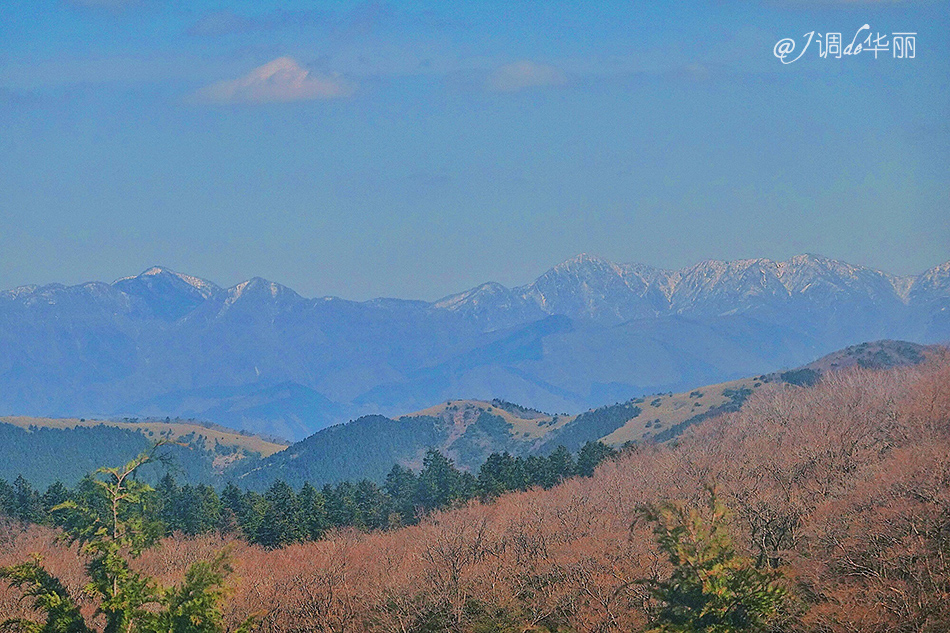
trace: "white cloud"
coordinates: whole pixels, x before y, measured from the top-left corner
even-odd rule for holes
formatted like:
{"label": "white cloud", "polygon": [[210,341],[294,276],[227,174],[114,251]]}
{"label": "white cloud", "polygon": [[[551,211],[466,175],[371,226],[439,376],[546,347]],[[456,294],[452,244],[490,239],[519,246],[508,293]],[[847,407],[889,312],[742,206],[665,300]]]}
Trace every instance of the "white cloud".
{"label": "white cloud", "polygon": [[527,60],[523,60],[499,67],[490,74],[487,80],[487,86],[489,90],[500,92],[514,92],[527,89],[563,85],[567,83],[567,77],[563,70],[556,67]]}
{"label": "white cloud", "polygon": [[340,78],[313,75],[290,57],[281,57],[255,69],[246,75],[236,79],[217,82],[201,89],[194,94],[194,99],[199,102],[224,104],[235,103],[255,104],[329,99],[350,96],[353,91],[353,87]]}

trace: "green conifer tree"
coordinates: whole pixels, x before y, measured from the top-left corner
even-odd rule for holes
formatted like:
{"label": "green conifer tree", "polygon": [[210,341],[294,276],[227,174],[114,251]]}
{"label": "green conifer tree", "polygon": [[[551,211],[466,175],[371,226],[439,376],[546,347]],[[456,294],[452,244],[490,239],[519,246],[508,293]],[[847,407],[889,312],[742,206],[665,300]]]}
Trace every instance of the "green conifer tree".
{"label": "green conifer tree", "polygon": [[[155,579],[133,569],[130,561],[155,542],[163,529],[150,505],[154,501],[153,488],[135,479],[135,471],[151,461],[160,443],[120,468],[102,468],[82,482],[75,497],[53,508],[68,539],[79,544],[81,552],[89,558],[85,569],[91,580],[84,591],[99,600],[95,616],[103,618],[103,633],[217,633],[223,630],[220,602],[223,598],[224,579],[229,572],[226,552],[211,561],[195,563],[190,567],[182,585],[163,589]],[[21,591],[45,617],[45,621],[7,620],[0,627],[30,633],[89,633],[93,630],[84,620],[77,605],[60,581],[47,572],[38,556],[29,561],[0,569],[0,576]],[[252,624],[249,619],[242,628],[247,629]]]}
{"label": "green conifer tree", "polygon": [[278,479],[268,490],[264,497],[266,507],[261,525],[258,533],[257,542],[266,547],[278,547],[303,539],[302,519],[297,497],[290,485]]}
{"label": "green conifer tree", "polygon": [[605,443],[598,441],[587,441],[581,448],[578,454],[577,461],[577,474],[584,477],[591,477],[598,465],[606,459],[616,454],[616,451]]}
{"label": "green conifer tree", "polygon": [[777,615],[787,595],[786,589],[781,586],[776,571],[756,568],[753,561],[736,553],[728,527],[730,513],[711,490],[707,512],[675,502],[641,509],[642,516],[655,523],[654,533],[661,549],[668,557],[674,568],[669,578],[662,580],[656,578],[645,582],[659,603],[651,631],[666,633],[735,633],[764,631],[768,623]]}
{"label": "green conifer tree", "polygon": [[319,540],[329,526],[324,497],[316,488],[309,483],[305,483],[298,496],[304,537],[310,540]]}
{"label": "green conifer tree", "polygon": [[395,464],[386,477],[384,489],[392,500],[394,516],[390,520],[390,524],[394,527],[400,525],[407,525],[415,522],[415,499],[417,484],[417,478],[411,469]]}
{"label": "green conifer tree", "polygon": [[68,500],[70,495],[68,488],[62,482],[57,480],[48,487],[42,498],[42,502],[45,514],[48,518],[50,516],[53,508]]}
{"label": "green conifer tree", "polygon": [[564,480],[573,477],[576,473],[576,465],[570,452],[564,445],[559,445],[550,455],[547,460],[547,466],[544,479],[542,485],[546,488],[552,487]]}
{"label": "green conifer tree", "polygon": [[461,472],[455,467],[452,461],[437,450],[431,448],[424,457],[423,468],[418,477],[417,494],[416,503],[427,511],[448,507],[457,500],[469,498],[474,487],[474,478],[465,478]]}
{"label": "green conifer tree", "polygon": [[15,480],[13,486],[13,491],[15,507],[14,516],[21,521],[28,523],[43,523],[46,517],[41,496],[21,474]]}

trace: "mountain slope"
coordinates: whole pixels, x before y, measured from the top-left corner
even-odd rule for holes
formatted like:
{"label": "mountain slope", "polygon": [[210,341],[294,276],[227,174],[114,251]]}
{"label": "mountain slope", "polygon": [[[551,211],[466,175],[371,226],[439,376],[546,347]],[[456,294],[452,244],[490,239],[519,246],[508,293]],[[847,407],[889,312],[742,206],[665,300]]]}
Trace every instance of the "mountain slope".
{"label": "mountain slope", "polygon": [[[176,443],[161,449],[161,454],[171,460],[169,468],[186,482],[218,484],[239,465],[246,469],[245,463],[257,461],[284,449],[286,445],[210,424],[187,421],[50,419],[19,417],[0,417],[0,478],[11,482],[20,474],[33,484],[42,488],[58,480],[70,486],[103,463],[126,463],[162,436]],[[165,468],[162,464],[146,468],[142,475],[155,482]]]}
{"label": "mountain slope", "polygon": [[616,447],[629,442],[665,442],[678,436],[688,427],[719,414],[738,410],[748,397],[768,383],[814,384],[824,372],[855,366],[880,370],[921,363],[939,347],[928,347],[901,341],[879,341],[851,347],[796,369],[753,376],[724,383],[703,386],[679,393],[659,393],[597,408],[575,415],[549,414],[501,400],[449,400],[429,408],[393,419],[375,414],[323,430],[258,463],[249,461],[250,470],[237,479],[243,485],[262,490],[278,478],[298,487],[307,481],[317,484],[367,477],[381,483],[394,463],[418,468],[427,449],[436,447],[463,468],[475,470],[492,453],[507,451],[516,455],[548,454],[561,445],[576,453],[588,441],[603,441]]}
{"label": "mountain slope", "polygon": [[[21,474],[40,487],[59,479],[71,484],[110,455],[109,462],[125,462],[163,435],[188,447],[168,447],[184,480],[222,485],[229,480],[261,491],[280,478],[296,486],[369,478],[381,482],[395,463],[418,469],[428,448],[438,448],[463,468],[476,470],[490,454],[506,451],[518,455],[544,455],[563,445],[575,453],[585,442],[599,440],[618,447],[628,442],[666,442],[700,421],[741,407],[747,397],[772,381],[811,386],[824,372],[854,367],[883,369],[921,363],[936,349],[902,341],[876,341],[843,349],[796,369],[763,374],[677,393],[657,393],[594,408],[576,415],[550,414],[504,400],[451,400],[396,418],[370,415],[324,429],[291,446],[211,424],[191,421],[50,419],[19,417],[0,418],[0,479],[12,480]],[[293,393],[295,387],[284,385],[276,391]],[[147,474],[154,480],[160,468]],[[240,402],[239,391],[231,395]],[[194,399],[210,395],[196,393]]]}
{"label": "mountain slope", "polygon": [[574,413],[650,391],[680,391],[692,385],[722,382],[780,367],[793,367],[847,345],[887,337],[924,343],[950,340],[950,264],[940,265],[916,277],[903,277],[808,254],[782,262],[760,259],[730,262],[708,261],[676,272],[581,255],[552,268],[530,284],[510,289],[492,282],[432,303],[386,299],[358,302],[329,297],[310,300],[279,284],[257,278],[227,288],[159,266],[109,284],[27,286],[0,293],[0,413],[42,416],[116,416],[199,417],[237,428],[299,438],[331,424],[367,414],[395,415],[451,398],[504,399],[541,409]]}

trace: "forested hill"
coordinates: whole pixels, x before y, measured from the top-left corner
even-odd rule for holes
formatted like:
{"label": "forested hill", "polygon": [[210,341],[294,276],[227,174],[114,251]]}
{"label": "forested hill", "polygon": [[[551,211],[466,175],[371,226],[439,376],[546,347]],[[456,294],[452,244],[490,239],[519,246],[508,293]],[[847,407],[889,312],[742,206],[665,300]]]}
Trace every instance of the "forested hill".
{"label": "forested hill", "polygon": [[490,453],[507,452],[520,456],[547,455],[561,445],[573,452],[594,440],[616,447],[629,443],[665,442],[681,434],[687,428],[709,417],[738,410],[749,396],[769,383],[814,384],[827,369],[854,366],[883,369],[921,363],[934,348],[901,341],[876,341],[846,348],[801,368],[765,374],[676,393],[658,393],[589,410],[578,415],[550,414],[504,401],[451,400],[422,411],[393,419],[377,415],[364,417],[319,432],[260,462],[249,462],[237,482],[252,489],[263,489],[279,479],[298,487],[306,482],[321,483],[366,477],[381,482],[393,462],[418,468],[428,448],[437,448],[464,469],[475,469]]}
{"label": "forested hill", "polygon": [[[229,486],[219,494],[209,487],[183,485],[168,478],[144,496],[135,517],[154,534],[176,532],[145,553],[132,570],[160,569],[164,578],[191,583],[196,574],[185,572],[224,549],[234,555],[222,630],[237,630],[251,614],[267,613],[266,632],[285,633],[342,623],[357,631],[598,631],[614,633],[651,630],[704,631],[942,632],[950,630],[948,511],[950,507],[950,354],[937,354],[917,368],[880,371],[857,368],[820,377],[799,370],[754,390],[739,412],[707,419],[687,430],[677,442],[632,447],[614,454],[607,447],[588,444],[575,459],[563,448],[544,458],[495,455],[474,473],[463,473],[433,450],[416,473],[394,466],[382,487],[365,481],[300,489],[276,481],[263,495]],[[22,564],[35,551],[67,588],[53,597],[81,595],[83,612],[92,613],[103,602],[81,591],[93,563],[49,528],[0,520],[0,567]],[[0,486],[0,510],[21,521],[71,527],[77,513],[69,506],[52,511],[64,498],[89,506],[104,498],[87,482],[69,491],[58,485],[42,494],[21,481]],[[13,619],[36,616],[26,591],[51,585],[0,582],[0,614]],[[492,408],[540,420],[545,417],[503,402]],[[849,355],[856,360],[878,355],[856,349]],[[759,613],[751,625],[746,613]]]}
{"label": "forested hill", "polygon": [[[12,480],[21,475],[36,485],[45,487],[56,480],[71,485],[103,463],[124,463],[161,437],[176,442],[163,450],[169,459],[169,467],[178,472],[184,481],[220,485],[242,462],[258,460],[285,448],[284,444],[210,424],[168,421],[54,419],[19,417],[0,417],[0,479]],[[153,466],[143,470],[143,476],[154,481],[160,476],[161,468]]]}
{"label": "forested hill", "polygon": [[[679,393],[658,393],[596,408],[577,415],[547,413],[506,401],[452,400],[397,418],[371,415],[328,428],[290,446],[209,424],[156,421],[118,421],[46,420],[30,418],[0,418],[0,478],[11,481],[21,474],[40,487],[58,479],[70,485],[98,464],[127,461],[152,440],[168,434],[184,447],[170,447],[179,480],[193,484],[206,483],[222,488],[229,480],[244,488],[264,490],[280,479],[299,489],[305,483],[319,485],[366,478],[380,484],[394,463],[418,469],[429,449],[436,448],[464,470],[475,471],[491,453],[507,452],[517,456],[548,455],[560,445],[575,453],[589,441],[602,441],[611,446],[668,441],[699,421],[738,409],[747,397],[765,385],[777,381],[800,385],[813,384],[825,370],[852,366],[885,368],[918,363],[928,355],[928,347],[897,341],[880,341],[849,347],[801,368],[700,387]],[[159,470],[144,473],[154,479]]]}
{"label": "forested hill", "polygon": [[[459,470],[450,460],[436,450],[428,450],[418,470],[393,465],[380,485],[368,479],[352,480],[316,487],[306,482],[298,491],[278,479],[265,492],[243,491],[230,483],[219,493],[210,484],[179,484],[174,475],[167,472],[146,495],[147,516],[155,531],[169,536],[177,531],[191,536],[217,531],[239,534],[248,541],[272,548],[303,540],[319,540],[330,530],[345,528],[376,530],[414,524],[430,513],[479,499],[487,502],[506,492],[553,487],[573,477],[590,477],[601,462],[619,453],[600,442],[587,442],[574,456],[562,446],[546,457],[514,457],[507,453],[489,455],[485,462],[467,472]],[[63,527],[68,524],[60,504],[68,501],[81,504],[97,487],[86,477],[71,489],[56,481],[43,490],[21,476],[11,483],[0,479],[0,528],[11,520],[23,523]]]}
{"label": "forested hill", "polygon": [[660,270],[648,266],[617,264],[585,253],[557,265],[527,285],[512,289],[490,282],[434,302],[388,299],[355,302],[334,297],[306,298],[279,284],[256,277],[228,288],[158,266],[111,283],[23,286],[0,293],[0,411],[38,416],[118,416],[195,418],[295,440],[367,412],[393,417],[453,398],[503,399],[542,410],[573,413],[657,391],[679,391],[803,363],[850,344],[884,338],[930,343],[950,340],[950,261],[917,276],[904,277],[807,254],[787,260],[706,261],[682,270]]}

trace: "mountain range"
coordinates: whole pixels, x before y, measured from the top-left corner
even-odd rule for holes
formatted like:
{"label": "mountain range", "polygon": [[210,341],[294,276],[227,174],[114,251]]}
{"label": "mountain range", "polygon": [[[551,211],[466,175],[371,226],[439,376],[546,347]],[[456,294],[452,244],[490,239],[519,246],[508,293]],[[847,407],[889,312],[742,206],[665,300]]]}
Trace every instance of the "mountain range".
{"label": "mountain range", "polygon": [[381,483],[394,462],[418,470],[428,449],[436,448],[465,470],[476,471],[490,454],[503,452],[523,456],[548,454],[562,446],[575,454],[588,441],[601,441],[616,448],[628,443],[663,443],[679,436],[687,428],[712,417],[739,410],[750,395],[773,382],[804,386],[818,382],[825,373],[855,367],[878,369],[913,366],[947,351],[941,346],[925,346],[904,341],[883,340],[850,346],[795,369],[747,377],[715,385],[696,386],[687,392],[652,394],[583,411],[577,415],[550,414],[498,399],[490,401],[449,400],[429,408],[392,419],[378,415],[364,416],[345,424],[335,425],[258,460],[245,460],[228,474],[242,486],[262,490],[278,479],[299,487],[308,481],[321,483],[368,478]]}
{"label": "mountain range", "polygon": [[189,483],[206,483],[221,488],[228,482],[263,492],[279,479],[297,488],[308,482],[315,485],[369,479],[381,484],[395,463],[419,471],[429,449],[437,449],[464,470],[475,473],[491,454],[506,452],[521,457],[546,456],[561,446],[576,454],[587,441],[600,441],[615,447],[632,443],[661,443],[676,438],[689,427],[717,415],[738,410],[751,395],[775,382],[803,386],[817,383],[825,373],[856,366],[877,369],[916,365],[945,353],[947,348],[884,340],[847,347],[796,369],[753,376],[714,385],[694,386],[689,392],[652,394],[591,409],[575,415],[551,414],[503,400],[449,400],[419,411],[392,417],[373,414],[325,428],[289,446],[209,423],[191,421],[60,419],[25,417],[0,417],[0,479],[10,482],[22,475],[41,489],[58,480],[74,485],[81,477],[102,463],[125,463],[161,436],[175,441],[161,451],[167,459],[142,473],[153,484],[167,471]]}
{"label": "mountain range", "polygon": [[901,276],[808,254],[780,262],[770,260],[706,261],[682,270],[663,270],[639,264],[620,264],[582,254],[552,268],[528,285],[512,288],[491,282],[434,302],[388,299],[358,302],[332,297],[309,299],[280,284],[255,278],[228,288],[158,266],[111,283],[31,286],[0,292],[0,414],[43,416],[131,416],[198,418],[253,432],[298,439],[334,423],[368,414],[394,415],[458,398],[512,400],[530,408],[570,413],[655,392],[675,391],[799,365],[838,348],[868,340],[894,338],[924,343],[950,341],[950,261],[916,276]]}

